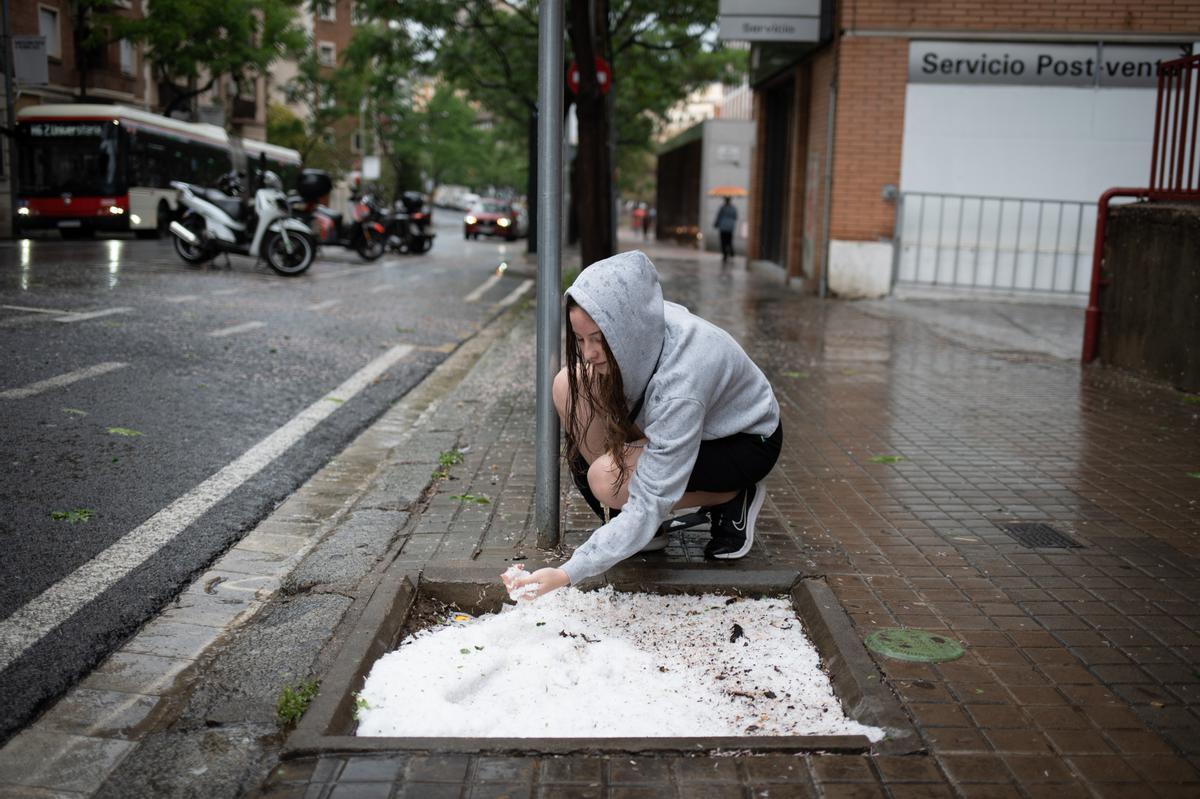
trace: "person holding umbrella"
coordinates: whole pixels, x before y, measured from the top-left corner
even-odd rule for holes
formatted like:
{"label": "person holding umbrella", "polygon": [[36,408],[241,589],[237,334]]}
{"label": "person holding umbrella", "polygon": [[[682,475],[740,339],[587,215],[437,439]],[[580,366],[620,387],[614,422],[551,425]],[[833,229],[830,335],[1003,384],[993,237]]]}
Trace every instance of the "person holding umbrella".
{"label": "person holding umbrella", "polygon": [[734,256],[733,237],[737,220],[737,209],[733,205],[730,197],[726,196],[723,203],[719,209],[714,222],[714,226],[719,231],[723,264]]}

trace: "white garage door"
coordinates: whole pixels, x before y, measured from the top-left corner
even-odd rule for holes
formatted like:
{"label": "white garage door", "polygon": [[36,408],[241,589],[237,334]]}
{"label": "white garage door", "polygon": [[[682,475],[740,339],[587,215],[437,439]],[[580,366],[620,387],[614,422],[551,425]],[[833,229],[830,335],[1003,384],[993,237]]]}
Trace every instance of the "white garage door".
{"label": "white garage door", "polygon": [[1156,96],[1154,72],[1156,61],[1174,58],[1191,46],[1146,47],[979,42],[912,42],[906,99],[896,266],[896,282],[991,288],[1018,291],[1085,292],[1089,286],[1096,199],[1114,186],[1139,187],[1148,184]]}

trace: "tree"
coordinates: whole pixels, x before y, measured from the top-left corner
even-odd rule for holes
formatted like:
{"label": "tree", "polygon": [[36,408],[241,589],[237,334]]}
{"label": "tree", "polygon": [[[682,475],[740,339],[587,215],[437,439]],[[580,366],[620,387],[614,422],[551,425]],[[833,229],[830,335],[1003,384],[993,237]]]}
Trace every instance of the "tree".
{"label": "tree", "polygon": [[241,96],[257,77],[265,75],[273,62],[282,57],[302,52],[305,44],[303,32],[297,24],[297,10],[302,0],[154,0],[146,6],[146,15],[140,19],[111,16],[107,18],[115,37],[145,43],[148,58],[159,81],[188,88],[176,93],[164,111],[167,115],[190,105],[193,98],[210,89],[226,76],[233,81],[235,96]]}
{"label": "tree", "polygon": [[[665,120],[668,109],[699,86],[723,78],[731,82],[744,64],[744,53],[723,49],[714,37],[718,0],[663,3],[658,0],[570,0],[568,18],[571,45],[566,58],[580,64],[580,96],[565,95],[564,109],[577,102],[580,136],[572,201],[589,222],[580,229],[589,232],[581,243],[585,264],[612,253],[611,187],[614,163],[611,149],[650,152],[654,128]],[[528,147],[530,182],[534,181],[534,120],[537,109],[537,4],[532,0],[409,0],[401,6],[386,0],[366,0],[366,13],[391,24],[388,28],[406,37],[408,62],[382,71],[401,74],[415,63],[462,88],[470,99],[492,113],[496,123],[496,139]],[[592,66],[597,55],[608,61],[614,78],[608,95],[599,92]]]}

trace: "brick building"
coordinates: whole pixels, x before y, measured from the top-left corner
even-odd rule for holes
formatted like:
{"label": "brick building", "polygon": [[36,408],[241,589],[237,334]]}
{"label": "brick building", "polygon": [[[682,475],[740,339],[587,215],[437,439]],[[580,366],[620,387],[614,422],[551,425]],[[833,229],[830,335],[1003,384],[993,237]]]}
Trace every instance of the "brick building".
{"label": "brick building", "polygon": [[879,296],[900,285],[1077,294],[1086,277],[1097,197],[1114,185],[1146,185],[1154,114],[1156,62],[1188,54],[1200,40],[1200,3],[1171,0],[1098,0],[1047,3],[1028,0],[796,0],[795,6],[762,0],[722,0],[722,16],[756,6],[774,13],[803,6],[821,17],[822,32],[807,42],[754,42],[750,59],[757,129],[751,183],[749,257],[776,264],[811,291],[849,296]]}

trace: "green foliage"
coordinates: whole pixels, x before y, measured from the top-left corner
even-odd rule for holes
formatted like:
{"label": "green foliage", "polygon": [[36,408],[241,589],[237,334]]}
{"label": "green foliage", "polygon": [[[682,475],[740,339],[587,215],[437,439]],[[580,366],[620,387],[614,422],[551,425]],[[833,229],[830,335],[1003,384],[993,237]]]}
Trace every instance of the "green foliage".
{"label": "green foliage", "polygon": [[1187,395],[1183,397],[1182,402],[1186,404],[1200,405],[1200,395]]}
{"label": "green foliage", "polygon": [[1200,479],[1200,471],[1197,471],[1193,472],[1188,472],[1187,475],[1192,478]]}
{"label": "green foliage", "polygon": [[355,695],[355,704],[352,716],[355,720],[359,719],[361,711],[370,709],[368,701],[361,696]]}
{"label": "green foliage", "polygon": [[810,376],[809,373],[800,371],[784,371],[780,373],[785,377],[797,379],[806,379]]}
{"label": "green foliage", "polygon": [[[360,8],[374,23],[358,27],[346,58],[372,69],[370,96],[390,160],[398,175],[416,168],[436,183],[508,185],[523,191],[531,115],[537,108],[537,3],[532,0],[407,0],[402,5],[389,0],[364,0]],[[608,7],[608,52],[602,53],[613,68],[613,119],[616,124],[617,164],[625,191],[646,198],[653,196],[653,134],[666,122],[668,110],[694,90],[714,80],[739,81],[746,67],[746,52],[726,49],[714,38],[718,0],[698,0],[666,4],[653,0],[611,0]],[[471,113],[469,132],[457,115],[418,118],[427,108],[450,102],[452,96]],[[415,87],[438,76],[444,83],[427,106],[413,100]],[[426,155],[406,149],[403,142],[419,142]],[[565,48],[565,62],[573,59],[569,45]],[[481,140],[472,146],[470,130]]]}
{"label": "green foliage", "polygon": [[303,0],[155,0],[145,5],[145,16],[141,18],[107,15],[105,21],[115,39],[126,39],[144,44],[156,78],[190,90],[172,103],[178,109],[184,101],[226,79],[232,81],[237,96],[253,96],[255,78],[266,75],[273,63],[280,58],[300,52],[304,45],[304,35],[298,23],[298,10]]}
{"label": "green foliage", "polygon": [[71,524],[87,522],[95,515],[95,512],[89,509],[81,508],[68,511],[52,511],[49,515],[52,520],[61,521],[66,521]]}
{"label": "green foliage", "polygon": [[880,456],[876,456],[869,459],[871,463],[886,464],[895,464],[905,459],[901,456],[891,455],[882,455]]}
{"label": "green foliage", "polygon": [[433,479],[447,479],[449,476],[449,470],[451,466],[456,465],[463,462],[464,457],[461,451],[455,449],[446,451],[440,454],[438,460],[439,468],[432,473]]}
{"label": "green foliage", "polygon": [[106,431],[110,434],[125,437],[138,437],[144,435],[143,433],[134,429],[121,427],[108,427]]}
{"label": "green foliage", "polygon": [[87,412],[79,409],[71,408],[65,408],[65,407],[61,410],[69,415],[84,416],[88,415]]}
{"label": "green foliage", "polygon": [[309,680],[294,686],[285,686],[281,691],[277,701],[277,716],[281,723],[287,726],[293,725],[298,722],[317,693],[319,688],[319,680]]}

